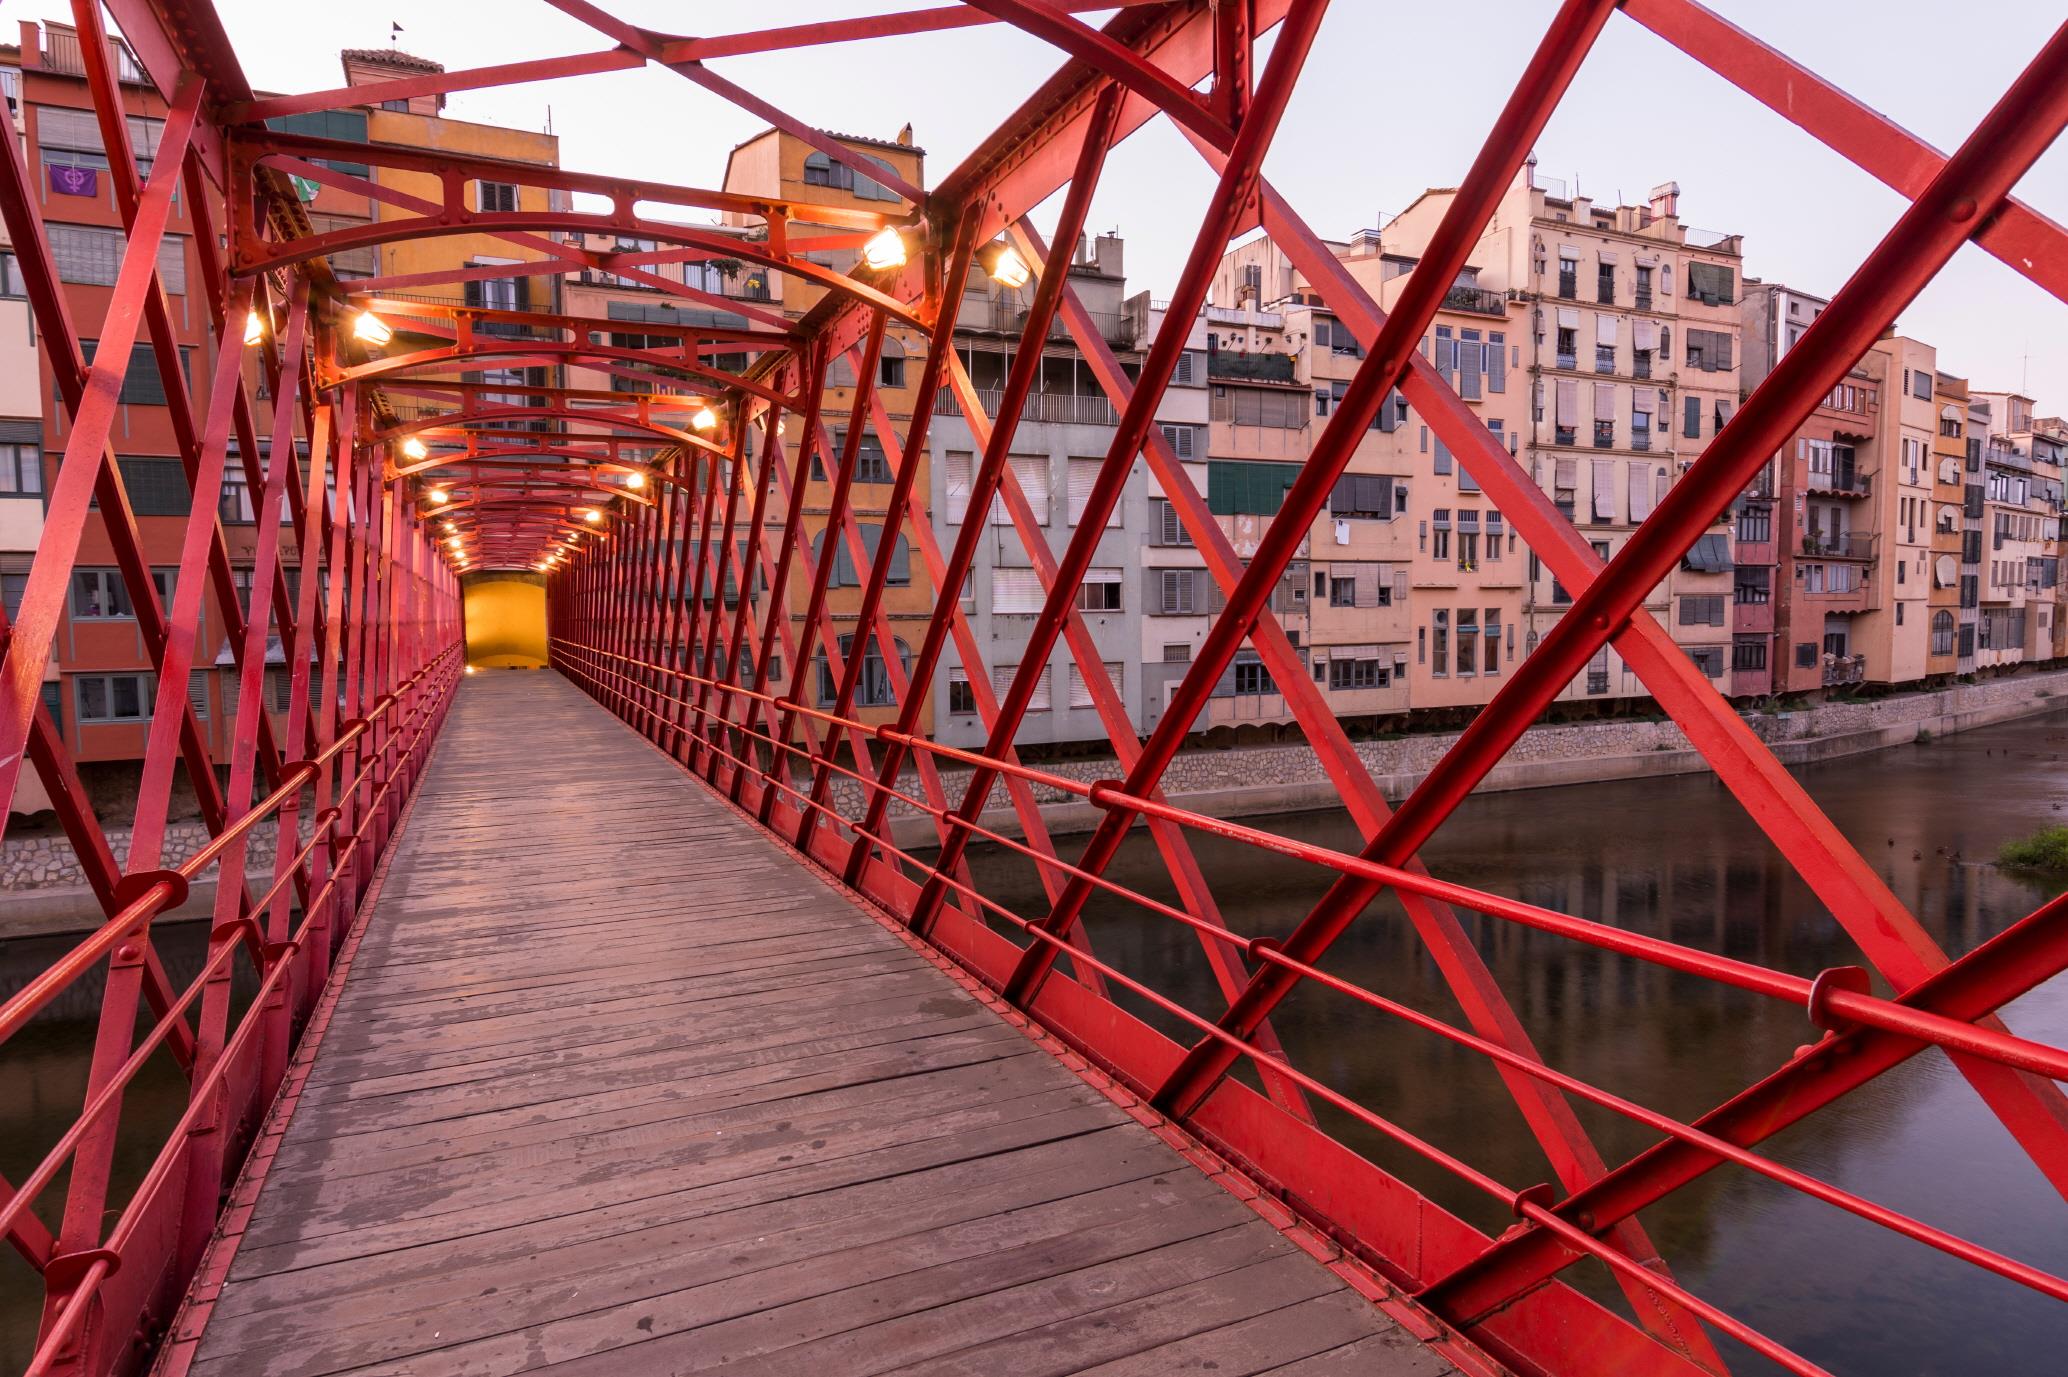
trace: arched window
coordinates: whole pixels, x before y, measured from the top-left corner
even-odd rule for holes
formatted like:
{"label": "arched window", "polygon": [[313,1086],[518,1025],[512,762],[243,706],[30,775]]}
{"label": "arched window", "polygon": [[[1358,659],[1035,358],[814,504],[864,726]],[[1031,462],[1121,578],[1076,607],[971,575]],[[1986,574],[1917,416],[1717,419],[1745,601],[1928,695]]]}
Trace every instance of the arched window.
{"label": "arched window", "polygon": [[[857,198],[867,200],[899,201],[900,197],[886,186],[865,175],[858,174],[845,162],[837,161],[825,153],[816,151],[807,155],[804,165],[804,180],[807,185],[823,186],[852,192]],[[894,174],[894,169],[884,160],[865,153],[856,155]]]}
{"label": "arched window", "polygon": [[[896,706],[896,701],[879,642],[872,635],[867,641],[853,703],[857,707],[879,707]],[[829,707],[836,702],[839,687],[822,651],[816,655],[819,707]],[[902,667],[909,673],[911,662],[910,647],[900,638],[893,638]],[[852,632],[840,637],[840,650],[844,661],[851,653],[854,637]]]}
{"label": "arched window", "polygon": [[1955,619],[1951,611],[1941,610],[1934,613],[1931,623],[1931,653],[1935,655],[1948,655],[1954,653]]}
{"label": "arched window", "polygon": [[[853,560],[849,543],[843,538],[835,541],[835,564],[827,584],[828,588],[861,587],[864,581],[864,571],[858,571]],[[908,541],[901,534],[896,539],[886,582],[887,586],[908,586],[910,582]],[[863,523],[860,530],[868,562],[872,568],[883,533],[881,524]],[[822,558],[826,532],[822,530],[813,540],[812,551],[814,567],[818,567]]]}

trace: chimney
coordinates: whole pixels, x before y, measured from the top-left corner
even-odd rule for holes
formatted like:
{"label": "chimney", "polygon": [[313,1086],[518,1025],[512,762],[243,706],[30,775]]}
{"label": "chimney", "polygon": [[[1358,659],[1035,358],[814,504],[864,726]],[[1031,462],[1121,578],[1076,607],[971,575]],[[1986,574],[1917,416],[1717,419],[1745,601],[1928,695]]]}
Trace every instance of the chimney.
{"label": "chimney", "polygon": [[914,129],[912,123],[907,121],[900,130],[895,141],[901,146],[909,147],[913,145],[914,139]]}
{"label": "chimney", "polygon": [[1100,274],[1117,279],[1123,276],[1123,252],[1124,240],[1116,233],[1098,235],[1094,245],[1094,262]]}
{"label": "chimney", "polygon": [[1650,194],[1649,202],[1650,210],[1655,217],[1662,219],[1677,216],[1677,200],[1680,190],[1677,182],[1669,181],[1653,188]]}

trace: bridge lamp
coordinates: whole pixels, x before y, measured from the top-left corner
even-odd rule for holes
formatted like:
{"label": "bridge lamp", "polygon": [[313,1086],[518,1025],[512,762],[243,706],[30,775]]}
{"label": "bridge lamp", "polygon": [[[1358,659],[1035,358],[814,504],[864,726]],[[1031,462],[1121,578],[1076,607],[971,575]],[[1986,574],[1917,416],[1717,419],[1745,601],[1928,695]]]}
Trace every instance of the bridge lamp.
{"label": "bridge lamp", "polygon": [[443,504],[450,500],[451,495],[449,489],[442,487],[432,488],[429,494],[430,500],[435,504]]}
{"label": "bridge lamp", "polygon": [[1009,245],[1002,241],[994,240],[983,246],[977,253],[977,262],[996,283],[1007,288],[1018,288],[1025,285],[1031,278],[1031,270],[1025,260]]}
{"label": "bridge lamp", "polygon": [[632,472],[627,475],[625,482],[628,488],[635,491],[642,489],[645,485],[645,476],[638,472]]}
{"label": "bridge lamp", "polygon": [[598,524],[602,518],[602,514],[596,508],[585,508],[581,514],[584,521],[591,524]]}
{"label": "bridge lamp", "polygon": [[363,310],[355,318],[353,332],[355,338],[374,347],[384,346],[392,339],[393,330],[386,322],[369,310]]}
{"label": "bridge lamp", "polygon": [[400,448],[402,454],[409,460],[416,461],[426,458],[428,453],[427,447],[421,439],[415,436],[411,436],[402,441]]}
{"label": "bridge lamp", "polygon": [[477,673],[477,667],[470,663],[465,666],[465,674],[471,676]]}
{"label": "bridge lamp", "polygon": [[699,408],[691,417],[691,428],[700,433],[707,433],[718,427],[719,419],[717,414],[710,406],[706,405]]}
{"label": "bridge lamp", "polygon": [[248,311],[242,342],[247,346],[255,346],[263,342],[265,335],[265,320],[257,310]]}
{"label": "bridge lamp", "polygon": [[456,532],[456,523],[450,520],[446,520],[443,524],[442,529],[448,533]]}
{"label": "bridge lamp", "polygon": [[907,250],[903,235],[896,226],[888,226],[867,240],[862,250],[863,261],[871,269],[880,271],[903,266],[907,260]]}

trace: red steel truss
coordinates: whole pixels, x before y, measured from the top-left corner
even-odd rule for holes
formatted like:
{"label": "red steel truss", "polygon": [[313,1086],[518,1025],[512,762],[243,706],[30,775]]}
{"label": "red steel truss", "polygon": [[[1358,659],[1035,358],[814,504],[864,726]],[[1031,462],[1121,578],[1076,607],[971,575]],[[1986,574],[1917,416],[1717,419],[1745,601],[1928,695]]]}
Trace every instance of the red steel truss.
{"label": "red steel truss", "polygon": [[[467,571],[531,566],[547,572],[554,666],[842,884],[889,912],[1146,1102],[1264,1182],[1429,1337],[1526,1373],[1723,1372],[1718,1333],[1799,1374],[1823,1370],[1678,1284],[1635,1216],[1719,1167],[1751,1173],[2064,1302],[2068,1282],[1761,1155],[1761,1142],[1929,1048],[1942,1049],[2055,1190],[2068,1196],[2068,1052],[2012,1034],[1994,1011],[2068,966],[2068,898],[1958,957],[1942,951],[1644,609],[1642,599],[1960,245],[1970,240],[2068,300],[2068,233],[2009,193],[2068,120],[2068,28],[2056,33],[1960,148],[1944,156],[1691,0],[1563,0],[1391,314],[1382,312],[1260,171],[1326,12],[1325,0],[990,0],[710,37],[654,33],[584,0],[548,0],[611,44],[601,50],[294,95],[256,97],[206,0],[108,0],[124,41],[170,108],[149,180],[139,178],[101,5],[73,5],[128,243],[89,365],[45,233],[42,200],[14,140],[0,166],[0,202],[68,422],[41,543],[0,667],[0,787],[34,769],[83,863],[106,920],[0,1008],[0,1045],[80,981],[101,980],[99,1027],[78,1116],[24,1180],[0,1183],[0,1232],[42,1279],[43,1321],[33,1372],[133,1370],[197,1268],[220,1202],[369,891],[462,672],[459,589]],[[1910,208],[1616,557],[1605,565],[1416,348],[1458,269],[1587,54],[1618,8],[1906,196]],[[1429,874],[1417,851],[1594,653],[1611,642],[1856,945],[1863,963],[1803,976],[1465,888]],[[1398,387],[1576,600],[1410,798],[1391,809],[1301,665],[1268,600],[1380,404]],[[664,65],[902,196],[882,214],[267,130],[273,116],[641,67]],[[1253,558],[1241,560],[1152,420],[1229,242],[1259,227],[1271,234],[1367,353]],[[1476,949],[1461,910],[1801,1007],[1814,1040],[1763,1079],[1690,1123],[1661,1114],[1547,1065]],[[997,23],[1015,26],[1059,51],[1057,72],[935,189],[924,192],[710,69],[714,59]],[[211,599],[241,678],[233,749],[216,761],[184,692],[158,693],[127,856],[118,860],[39,698],[83,533],[104,526],[161,687],[189,681]],[[1498,1181],[1290,1059],[1269,1016],[1300,987],[1485,1055],[1556,1179]],[[1023,339],[1067,331],[1120,417],[1081,522],[1057,555],[1006,460],[1042,351],[1023,348],[991,413],[950,346],[966,280],[996,243],[1012,244],[1038,279]],[[1137,456],[1164,490],[1226,602],[1158,726],[1144,736],[1113,689],[1073,598]],[[1217,179],[1161,329],[1132,377],[1110,350],[1065,272],[1111,149],[1154,119],[1170,120]],[[1203,816],[1164,799],[1159,784],[1225,666],[1248,647],[1274,676],[1366,843],[1351,855]],[[908,668],[884,605],[900,535],[936,590],[962,586],[987,523],[936,526],[916,478],[944,389],[981,449],[967,510],[1002,509],[1047,592],[1016,675],[999,695],[958,598],[940,598]],[[191,498],[170,606],[160,600],[109,438],[134,342],[159,368]],[[613,347],[603,320],[423,302],[414,289],[592,269],[747,317],[747,328],[643,325],[645,348]],[[1191,849],[1199,833],[1266,849],[1334,876],[1325,898],[1283,933],[1231,932]],[[1331,944],[1390,891],[1458,1000],[1458,1024],[1411,1009],[1324,969]],[[1022,763],[1013,742],[1058,639],[1078,665],[1123,776],[1090,785]],[[1083,909],[1099,893],[1192,931],[1225,1001],[1211,1017],[1100,955]],[[216,362],[195,415],[156,262],[178,190],[193,226]],[[189,1098],[136,1187],[110,1193],[125,1094],[147,1062],[172,1057]],[[353,247],[491,233],[520,261],[337,282],[323,259]],[[1348,1145],[1341,1124],[1388,1141],[1513,1211],[1515,1226],[1490,1238]],[[701,291],[653,270],[726,255],[827,292],[801,320]],[[207,874],[217,883],[205,966],[182,987],[166,973],[153,928]],[[953,750],[921,733],[925,697],[950,649],[965,670],[986,744]],[[1039,870],[1047,909],[1017,914],[982,892],[964,859],[973,840],[1025,855]],[[233,455],[258,509],[254,594],[244,606],[215,513]],[[825,527],[865,576],[849,637],[828,608],[835,557],[803,528],[810,464],[830,476]],[[895,420],[872,385],[889,327],[927,339],[913,416]],[[890,468],[887,532],[868,543],[851,492],[866,423]],[[383,202],[371,223],[314,233],[287,176]],[[214,841],[176,868],[161,857],[175,777],[190,779]],[[1168,871],[1176,903],[1126,890],[1104,872],[1138,824]],[[464,184],[488,178],[608,210],[468,211]],[[1628,1161],[1605,1161],[1573,1103],[1632,1119],[1658,1141]],[[1081,798],[1104,818],[1074,855],[1047,833],[1037,791]],[[468,383],[466,370],[573,365],[631,388]],[[904,262],[840,276],[806,255],[895,233]],[[855,707],[866,658],[854,636],[874,643],[898,709],[893,722],[864,722]],[[760,228],[750,242],[640,215],[644,203],[723,213]],[[273,643],[292,672],[283,736],[259,692]],[[1591,1299],[1561,1274],[1590,1258],[1614,1276],[1628,1309]],[[893,807],[928,818],[938,850],[924,859],[892,839]],[[336,170],[340,161],[437,180],[437,200]],[[823,400],[836,361],[857,378],[839,443]],[[265,827],[276,839],[271,875],[248,873],[245,847]],[[1176,1040],[1116,1002],[1123,993],[1192,1032]],[[654,241],[642,251],[581,248],[597,232]],[[828,707],[804,691],[818,658],[837,689]],[[1025,217],[1060,193],[1057,226],[1044,238]],[[1000,785],[1019,834],[985,822]]]}

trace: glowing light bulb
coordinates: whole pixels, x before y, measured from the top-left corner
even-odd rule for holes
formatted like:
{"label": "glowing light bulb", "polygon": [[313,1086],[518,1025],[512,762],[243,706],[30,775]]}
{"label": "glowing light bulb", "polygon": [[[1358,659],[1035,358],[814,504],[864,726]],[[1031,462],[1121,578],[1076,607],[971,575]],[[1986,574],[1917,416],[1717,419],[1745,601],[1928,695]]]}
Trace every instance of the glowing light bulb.
{"label": "glowing light bulb", "polygon": [[263,341],[265,334],[265,322],[263,317],[254,309],[248,313],[243,336],[243,341],[246,346],[255,346]]}
{"label": "glowing light bulb", "polygon": [[870,269],[883,270],[902,266],[907,260],[907,251],[903,235],[895,226],[885,228],[868,240],[863,247],[862,256],[865,263]]}
{"label": "glowing light bulb", "polygon": [[702,406],[691,416],[692,429],[701,433],[706,433],[716,428],[720,422],[716,412],[708,406]]}
{"label": "glowing light bulb", "polygon": [[583,520],[591,524],[599,523],[602,519],[601,514],[598,510],[591,508],[583,510],[582,515]]}
{"label": "glowing light bulb", "polygon": [[436,504],[443,504],[450,500],[450,489],[439,487],[431,490],[429,494],[431,501]]}
{"label": "glowing light bulb", "polygon": [[424,441],[414,436],[405,439],[401,444],[400,448],[403,455],[412,461],[421,460],[427,457],[428,451]]}
{"label": "glowing light bulb", "polygon": [[393,331],[389,325],[371,311],[361,311],[355,319],[353,330],[354,337],[363,342],[376,347],[385,345],[392,339]]}
{"label": "glowing light bulb", "polygon": [[978,252],[978,263],[996,283],[1009,288],[1019,288],[1031,279],[1031,270],[1025,260],[1009,245],[1001,241],[993,241]]}
{"label": "glowing light bulb", "polygon": [[626,476],[626,486],[634,491],[642,489],[645,485],[646,480],[644,475],[634,471]]}

